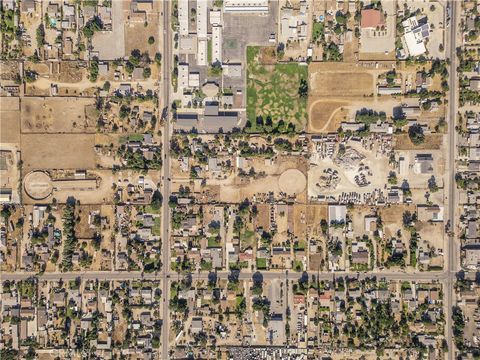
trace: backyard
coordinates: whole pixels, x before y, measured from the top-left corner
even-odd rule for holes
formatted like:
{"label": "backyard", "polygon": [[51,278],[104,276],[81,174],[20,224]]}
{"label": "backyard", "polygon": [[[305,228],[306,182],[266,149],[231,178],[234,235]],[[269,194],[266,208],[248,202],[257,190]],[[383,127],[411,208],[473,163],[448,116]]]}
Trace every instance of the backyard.
{"label": "backyard", "polygon": [[[307,112],[306,110],[308,89],[306,83],[308,76],[308,67],[300,65],[296,63],[291,63],[268,65],[260,63],[262,48],[258,47],[247,47],[247,115],[253,130],[260,131],[263,121],[267,127],[270,121],[274,124],[281,120],[287,123],[290,122],[295,125],[296,130],[300,130],[305,127],[307,120]],[[256,119],[262,116],[262,120]]]}

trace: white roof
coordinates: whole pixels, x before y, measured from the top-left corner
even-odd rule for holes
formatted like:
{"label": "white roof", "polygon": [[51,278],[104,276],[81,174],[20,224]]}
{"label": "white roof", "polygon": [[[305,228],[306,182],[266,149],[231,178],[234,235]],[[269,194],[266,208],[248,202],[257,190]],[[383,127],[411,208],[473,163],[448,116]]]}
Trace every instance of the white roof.
{"label": "white roof", "polygon": [[180,36],[184,36],[188,35],[189,32],[188,15],[189,10],[188,5],[188,0],[179,0],[178,3],[178,12],[179,28],[179,32]]}
{"label": "white roof", "polygon": [[418,56],[424,54],[426,51],[426,49],[423,41],[417,41],[413,32],[406,32],[404,36],[405,42],[407,46],[410,56]]}

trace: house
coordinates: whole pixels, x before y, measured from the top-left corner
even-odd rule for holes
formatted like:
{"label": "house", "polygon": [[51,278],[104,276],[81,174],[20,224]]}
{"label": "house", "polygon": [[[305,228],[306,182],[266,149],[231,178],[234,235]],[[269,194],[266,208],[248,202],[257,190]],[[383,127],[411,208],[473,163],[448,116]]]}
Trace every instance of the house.
{"label": "house", "polygon": [[466,245],[463,249],[465,253],[464,262],[464,266],[468,269],[476,270],[480,269],[480,243],[475,243],[477,244],[472,244]]}
{"label": "house", "polygon": [[474,77],[469,80],[469,86],[470,90],[475,91],[480,91],[480,77]]}
{"label": "house", "polygon": [[351,260],[352,264],[357,265],[368,265],[369,263],[369,254],[368,249],[365,242],[361,241],[362,242],[356,242],[352,243],[352,251]]}
{"label": "house", "polygon": [[435,205],[429,206],[431,205],[418,205],[417,208],[417,218],[419,221],[426,222],[442,222],[443,220],[444,210],[443,206]]}
{"label": "house", "polygon": [[197,334],[203,331],[203,323],[202,318],[196,317],[195,316],[192,320],[191,325],[191,333],[196,334]]}

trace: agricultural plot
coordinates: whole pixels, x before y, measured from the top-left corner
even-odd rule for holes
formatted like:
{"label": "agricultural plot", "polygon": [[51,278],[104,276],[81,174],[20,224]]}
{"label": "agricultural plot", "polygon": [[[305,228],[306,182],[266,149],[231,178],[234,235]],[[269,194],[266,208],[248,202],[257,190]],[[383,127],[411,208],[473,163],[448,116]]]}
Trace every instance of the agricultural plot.
{"label": "agricultural plot", "polygon": [[252,123],[252,127],[255,127],[255,120],[261,116],[265,121],[268,116],[274,123],[282,120],[295,124],[298,130],[305,127],[307,120],[307,96],[300,96],[299,90],[303,81],[307,81],[308,75],[308,68],[295,63],[287,64],[283,64],[267,65],[260,63],[261,47],[247,47],[247,112],[248,118]]}

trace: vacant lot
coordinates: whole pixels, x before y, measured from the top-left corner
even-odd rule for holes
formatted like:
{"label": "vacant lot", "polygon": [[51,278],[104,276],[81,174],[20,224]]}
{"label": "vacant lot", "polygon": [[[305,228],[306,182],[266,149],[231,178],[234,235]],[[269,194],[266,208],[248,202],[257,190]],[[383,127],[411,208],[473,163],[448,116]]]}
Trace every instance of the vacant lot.
{"label": "vacant lot", "polygon": [[313,63],[308,66],[309,78],[309,93],[310,97],[314,97],[327,96],[331,97],[358,96],[366,96],[371,95],[374,91],[374,84],[375,78],[372,73],[365,69],[342,63]]}
{"label": "vacant lot", "polygon": [[299,91],[301,80],[307,81],[308,71],[307,67],[299,65],[295,63],[284,64],[266,65],[260,63],[261,52],[259,47],[247,47],[247,112],[248,118],[253,124],[258,116],[262,116],[264,119],[270,116],[274,122],[282,119],[288,122],[294,123],[297,127],[302,128],[306,125],[307,117],[306,104],[307,106],[307,98],[299,96]]}
{"label": "vacant lot", "polygon": [[307,206],[306,221],[308,225],[309,230],[308,231],[309,236],[317,237],[321,235],[321,229],[320,224],[322,220],[328,221],[328,214],[327,209],[328,211],[327,205],[321,205],[313,204]]}
{"label": "vacant lot", "polygon": [[98,115],[94,104],[94,100],[90,99],[69,97],[63,98],[58,97],[52,98],[27,98],[22,98],[21,105],[21,129],[22,133],[64,133],[95,132],[95,128]]}
{"label": "vacant lot", "polygon": [[311,103],[309,114],[309,130],[316,132],[333,132],[338,129],[343,118],[348,114],[348,110],[341,108],[349,103],[345,102],[339,101],[329,101],[317,100]]}
{"label": "vacant lot", "polygon": [[394,150],[436,150],[440,149],[443,143],[443,136],[445,135],[439,134],[425,134],[425,140],[422,144],[416,145],[411,142],[408,134],[400,134],[394,136]]}
{"label": "vacant lot", "polygon": [[[148,17],[147,26],[143,23],[138,22],[134,23],[132,22],[125,24],[125,52],[128,56],[133,50],[137,49],[142,52],[148,52],[152,60],[159,47],[159,41],[158,22],[159,16],[157,10],[154,9],[153,13]],[[149,44],[148,40],[152,35],[155,40],[153,44]],[[154,2],[154,7],[158,7],[161,2]]]}
{"label": "vacant lot", "polygon": [[23,134],[21,137],[22,150],[24,165],[24,169],[28,170],[37,169],[93,169],[95,164],[94,141],[94,135],[80,134]]}
{"label": "vacant lot", "polygon": [[18,98],[1,98],[0,103],[0,143],[19,143],[20,139],[20,122],[19,103]]}

